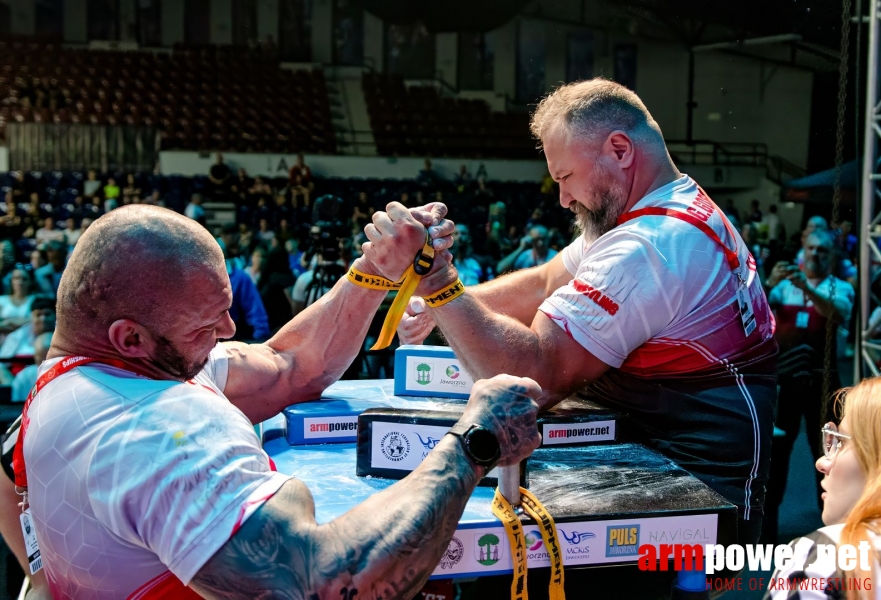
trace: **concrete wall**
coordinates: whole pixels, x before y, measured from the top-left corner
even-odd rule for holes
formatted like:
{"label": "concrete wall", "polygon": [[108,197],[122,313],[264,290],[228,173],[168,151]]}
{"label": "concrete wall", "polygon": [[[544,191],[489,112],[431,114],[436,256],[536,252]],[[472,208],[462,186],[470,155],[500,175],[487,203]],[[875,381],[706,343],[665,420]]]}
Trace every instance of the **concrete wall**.
{"label": "concrete wall", "polygon": [[64,21],[63,28],[63,38],[65,42],[74,43],[83,43],[87,41],[87,0],[65,0],[63,16]]}
{"label": "concrete wall", "polygon": [[257,5],[257,30],[259,40],[265,41],[270,35],[277,45],[279,41],[279,7],[278,0],[258,0]]}
{"label": "concrete wall", "polygon": [[331,63],[333,59],[333,21],[332,17],[333,13],[332,0],[313,0],[312,25],[312,61],[318,63]]}
{"label": "concrete wall", "polygon": [[384,65],[384,36],[385,30],[383,21],[369,12],[365,11],[364,16],[364,54],[365,64],[372,67],[382,73]]}
{"label": "concrete wall", "polygon": [[233,40],[232,25],[232,0],[211,0],[210,17],[210,43],[215,44],[232,44]]}
{"label": "concrete wall", "polygon": [[454,88],[458,87],[457,82],[458,64],[457,60],[458,52],[458,35],[455,33],[438,33],[435,37],[436,50],[435,55],[436,71],[441,79]]}
{"label": "concrete wall", "polygon": [[163,46],[170,47],[178,43],[183,43],[185,38],[184,9],[184,2],[177,0],[161,0],[161,42]]}
{"label": "concrete wall", "polygon": [[36,3],[32,0],[8,0],[11,15],[10,34],[17,35],[25,36],[34,35],[36,31]]}

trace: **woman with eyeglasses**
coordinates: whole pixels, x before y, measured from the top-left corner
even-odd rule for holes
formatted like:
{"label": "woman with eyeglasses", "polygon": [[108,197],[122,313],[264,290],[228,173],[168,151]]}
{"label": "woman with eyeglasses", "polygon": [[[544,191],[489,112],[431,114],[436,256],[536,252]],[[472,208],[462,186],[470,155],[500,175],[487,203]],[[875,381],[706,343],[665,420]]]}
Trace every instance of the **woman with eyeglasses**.
{"label": "woman with eyeglasses", "polygon": [[[841,417],[840,424],[828,423],[823,427],[824,455],[816,461],[816,467],[824,476],[821,483],[823,503],[822,520],[826,526],[789,543],[794,550],[794,559],[789,569],[775,571],[765,600],[816,599],[881,600],[881,480],[881,377],[864,380],[854,388],[845,388],[838,393],[836,401]],[[856,560],[856,570],[848,571],[840,570],[835,560],[818,560],[818,544],[848,544],[856,548],[866,540],[871,545],[869,571],[860,569],[860,561]],[[780,589],[779,580],[824,578],[826,589],[787,590],[785,585]]]}

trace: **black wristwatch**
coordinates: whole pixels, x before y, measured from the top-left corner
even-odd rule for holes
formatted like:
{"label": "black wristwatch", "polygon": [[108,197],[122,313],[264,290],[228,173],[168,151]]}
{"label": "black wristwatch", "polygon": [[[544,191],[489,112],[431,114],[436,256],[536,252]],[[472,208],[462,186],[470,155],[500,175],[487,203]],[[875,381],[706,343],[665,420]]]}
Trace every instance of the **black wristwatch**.
{"label": "black wristwatch", "polygon": [[496,435],[484,427],[474,424],[458,423],[447,432],[458,438],[468,456],[473,462],[489,471],[493,468],[500,458],[500,445]]}

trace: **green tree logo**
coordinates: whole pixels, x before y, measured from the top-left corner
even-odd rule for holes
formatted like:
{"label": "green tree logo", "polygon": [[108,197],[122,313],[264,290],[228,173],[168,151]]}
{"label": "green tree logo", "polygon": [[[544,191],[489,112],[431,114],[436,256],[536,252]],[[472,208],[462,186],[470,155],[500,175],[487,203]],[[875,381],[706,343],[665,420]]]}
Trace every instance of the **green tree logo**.
{"label": "green tree logo", "polygon": [[431,364],[427,363],[419,363],[416,368],[416,382],[422,385],[427,385],[431,382],[432,376],[432,368]]}
{"label": "green tree logo", "polygon": [[489,533],[482,536],[478,539],[479,557],[478,562],[485,566],[489,566],[493,565],[499,561],[499,538],[493,534]]}

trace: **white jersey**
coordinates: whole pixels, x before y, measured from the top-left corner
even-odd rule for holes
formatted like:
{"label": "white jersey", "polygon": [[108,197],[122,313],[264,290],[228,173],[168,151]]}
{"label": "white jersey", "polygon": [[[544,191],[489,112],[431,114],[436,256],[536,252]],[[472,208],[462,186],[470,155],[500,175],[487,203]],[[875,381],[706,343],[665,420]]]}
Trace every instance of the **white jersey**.
{"label": "white jersey", "polygon": [[[226,351],[218,344],[202,372],[189,383],[149,379],[109,365],[92,363],[77,367],[49,382],[31,403],[24,452],[28,478],[29,499],[44,565],[55,599],[196,598],[194,591],[184,587],[245,521],[290,478],[274,472],[249,419],[223,396],[227,373]],[[41,374],[61,360],[55,358],[42,364]]]}
{"label": "white jersey", "polygon": [[599,360],[634,376],[670,378],[726,374],[729,364],[743,367],[775,356],[774,323],[756,271],[755,261],[740,236],[728,230],[721,214],[692,179],[686,175],[654,191],[635,204],[632,211],[654,206],[694,216],[713,230],[727,248],[736,252],[741,265],[738,271],[748,287],[748,293],[756,319],[756,328],[746,336],[735,296],[739,284],[720,245],[693,224],[668,216],[644,216],[622,223],[589,245],[581,237],[563,250],[563,262],[574,278],[541,304],[540,309]]}

